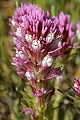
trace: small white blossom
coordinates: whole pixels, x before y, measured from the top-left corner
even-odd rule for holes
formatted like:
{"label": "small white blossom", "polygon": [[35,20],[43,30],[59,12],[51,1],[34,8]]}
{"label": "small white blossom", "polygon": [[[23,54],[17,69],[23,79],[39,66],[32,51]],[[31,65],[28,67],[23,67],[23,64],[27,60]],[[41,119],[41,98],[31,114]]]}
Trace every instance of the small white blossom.
{"label": "small white blossom", "polygon": [[13,27],[14,25],[15,27],[16,22],[13,20],[11,22]]}
{"label": "small white blossom", "polygon": [[39,83],[40,81],[38,78],[37,82]]}
{"label": "small white blossom", "polygon": [[47,56],[45,56],[42,61],[42,66],[45,67],[47,66]]}
{"label": "small white blossom", "polygon": [[21,27],[17,28],[16,35],[19,37],[23,36],[21,34],[21,28],[19,28]]}
{"label": "small white blossom", "polygon": [[61,45],[62,35],[58,35],[56,38],[55,43],[55,47],[57,44],[59,48]]}
{"label": "small white blossom", "polygon": [[58,42],[58,47],[62,46],[61,45],[61,41]]}
{"label": "small white blossom", "polygon": [[21,25],[24,29],[24,23],[21,23]]}
{"label": "small white blossom", "polygon": [[77,90],[78,86],[76,83],[74,84],[75,90]]}
{"label": "small white blossom", "polygon": [[53,60],[52,56],[47,55],[47,56],[44,57],[42,61],[42,66],[44,67],[48,66],[49,67],[52,65],[53,61]]}
{"label": "small white blossom", "polygon": [[47,62],[47,66],[50,67],[52,65],[53,59],[51,55],[49,58],[48,56]]}
{"label": "small white blossom", "polygon": [[25,57],[22,51],[19,51],[19,54],[20,58],[24,59]]}
{"label": "small white blossom", "polygon": [[35,74],[36,73],[32,72],[27,71],[25,75],[26,76],[28,80],[35,80],[36,78]]}
{"label": "small white blossom", "polygon": [[47,39],[47,43],[50,43],[54,38],[54,32],[53,34],[52,32],[48,34]]}
{"label": "small white blossom", "polygon": [[33,40],[31,35],[27,34],[26,33],[25,38],[27,42],[32,42],[32,40]]}
{"label": "small white blossom", "polygon": [[60,35],[62,34],[58,35],[56,39],[58,39],[58,41],[61,41],[62,39],[62,35]]}
{"label": "small white blossom", "polygon": [[16,56],[21,58],[24,59],[25,59],[25,57],[22,51],[20,51],[16,50]]}
{"label": "small white blossom", "polygon": [[46,92],[46,90],[44,90],[44,95]]}
{"label": "small white blossom", "polygon": [[17,49],[16,50],[16,57],[19,57],[19,53]]}
{"label": "small white blossom", "polygon": [[28,70],[25,75],[26,76],[28,80],[32,80],[32,76],[30,72]]}
{"label": "small white blossom", "polygon": [[40,50],[41,49],[41,45],[39,40],[33,40],[32,42],[32,46],[33,50]]}

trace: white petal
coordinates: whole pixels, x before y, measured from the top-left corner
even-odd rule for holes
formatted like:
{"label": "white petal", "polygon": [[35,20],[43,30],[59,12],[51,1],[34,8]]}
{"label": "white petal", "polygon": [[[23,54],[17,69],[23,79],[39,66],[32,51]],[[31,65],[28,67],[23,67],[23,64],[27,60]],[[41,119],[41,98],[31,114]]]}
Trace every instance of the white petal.
{"label": "white petal", "polygon": [[41,48],[41,46],[40,41],[34,40],[33,39],[32,46],[33,50],[40,50]]}
{"label": "white petal", "polygon": [[17,28],[16,35],[20,37],[21,37],[21,28],[19,28],[21,27]]}
{"label": "white petal", "polygon": [[13,19],[11,22],[14,27],[16,23]]}
{"label": "white petal", "polygon": [[22,51],[19,51],[19,54],[20,58],[25,59],[25,57]]}
{"label": "white petal", "polygon": [[44,57],[43,61],[42,59],[42,67],[46,67],[47,65],[47,57]]}
{"label": "white petal", "polygon": [[53,62],[53,58],[50,56],[47,60],[47,66],[50,67],[51,66]]}
{"label": "white petal", "polygon": [[27,42],[32,42],[32,40],[33,40],[31,35],[27,34],[26,33],[25,38]]}
{"label": "white petal", "polygon": [[49,33],[47,37],[47,43],[50,43],[54,38],[54,33]]}
{"label": "white petal", "polygon": [[28,80],[32,80],[32,78],[31,73],[27,71],[25,75],[26,76]]}

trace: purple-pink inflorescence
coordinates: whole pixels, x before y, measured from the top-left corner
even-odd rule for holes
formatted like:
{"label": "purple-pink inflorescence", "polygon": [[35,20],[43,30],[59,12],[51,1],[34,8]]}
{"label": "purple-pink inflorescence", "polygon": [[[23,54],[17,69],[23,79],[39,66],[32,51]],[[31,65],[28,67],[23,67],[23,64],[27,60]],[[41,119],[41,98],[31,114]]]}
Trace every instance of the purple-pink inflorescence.
{"label": "purple-pink inflorescence", "polygon": [[79,78],[75,81],[74,88],[78,96],[80,97],[80,78]]}
{"label": "purple-pink inflorescence", "polygon": [[62,11],[59,15],[58,20],[58,26],[62,36],[62,40],[58,43],[59,46],[63,46],[62,47],[60,50],[60,54],[62,54],[62,55],[70,53],[71,49],[75,46],[75,27],[74,23],[70,22],[70,15],[66,14],[65,15]]}
{"label": "purple-pink inflorescence", "polygon": [[[15,53],[13,56],[13,65],[17,66],[17,73],[27,81],[31,87],[32,88],[35,88],[33,89],[32,90],[34,98],[35,96],[39,101],[46,93],[48,98],[48,92],[49,93],[51,92],[49,95],[49,99],[52,96],[52,91],[54,91],[54,87],[52,87],[48,89],[48,83],[51,79],[61,75],[61,71],[60,67],[55,68],[55,65],[54,60],[58,57],[59,53],[58,50],[59,52],[60,47],[58,47],[58,43],[61,39],[61,38],[59,39],[60,32],[57,26],[58,22],[56,18],[57,17],[51,17],[49,13],[49,12],[44,13],[44,11],[36,5],[31,5],[33,4],[28,5],[24,4],[21,4],[21,7],[17,8],[14,14],[10,20],[10,25],[13,30],[14,31],[10,34],[13,36],[13,40],[15,44],[16,55]],[[28,111],[32,111],[31,109]],[[33,115],[33,112],[32,113]]]}

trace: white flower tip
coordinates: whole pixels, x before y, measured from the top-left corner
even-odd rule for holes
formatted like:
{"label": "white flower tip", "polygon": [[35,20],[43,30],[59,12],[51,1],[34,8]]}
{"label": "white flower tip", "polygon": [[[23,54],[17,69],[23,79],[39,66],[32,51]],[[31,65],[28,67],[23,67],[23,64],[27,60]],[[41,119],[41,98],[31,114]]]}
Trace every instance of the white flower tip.
{"label": "white flower tip", "polygon": [[16,23],[13,19],[11,22],[12,26],[15,26]]}
{"label": "white flower tip", "polygon": [[28,80],[32,80],[32,77],[30,72],[28,70],[25,75],[26,76]]}
{"label": "white flower tip", "polygon": [[48,67],[52,66],[53,58],[50,56],[47,60],[47,65]]}
{"label": "white flower tip", "polygon": [[44,67],[48,67],[52,66],[53,60],[52,56],[45,56],[42,61],[42,66]]}
{"label": "white flower tip", "polygon": [[25,36],[25,40],[28,42],[32,42],[32,40],[33,40],[31,35],[27,34]]}
{"label": "white flower tip", "polygon": [[32,42],[32,46],[33,50],[40,50],[41,49],[41,45],[39,40],[33,40]]}
{"label": "white flower tip", "polygon": [[44,95],[46,92],[46,90],[44,90]]}
{"label": "white flower tip", "polygon": [[27,71],[25,75],[26,76],[28,80],[35,80],[36,78],[35,74],[36,73],[32,72]]}
{"label": "white flower tip", "polygon": [[50,43],[54,38],[54,33],[50,32],[52,33],[49,33],[47,37],[47,41],[45,42]]}
{"label": "white flower tip", "polygon": [[56,39],[58,39],[58,41],[61,41],[62,39],[62,35],[60,35],[62,34],[58,35]]}
{"label": "white flower tip", "polygon": [[25,59],[25,57],[23,53],[21,52],[23,51],[19,51],[19,54],[20,58]]}
{"label": "white flower tip", "polygon": [[16,57],[19,57],[19,53],[17,49],[16,50]]}
{"label": "white flower tip", "polygon": [[25,59],[25,57],[22,51],[20,51],[16,50],[16,56],[21,58],[24,59]]}
{"label": "white flower tip", "polygon": [[79,86],[75,83],[74,86],[76,88]]}
{"label": "white flower tip", "polygon": [[47,66],[47,56],[45,56],[42,61],[42,66],[45,67]]}
{"label": "white flower tip", "polygon": [[40,81],[38,78],[37,82],[39,83]]}
{"label": "white flower tip", "polygon": [[24,29],[24,23],[23,23],[21,25]]}
{"label": "white flower tip", "polygon": [[19,28],[21,27],[17,28],[16,35],[19,37],[21,37],[21,28]]}
{"label": "white flower tip", "polygon": [[61,47],[61,41],[58,42],[58,47]]}

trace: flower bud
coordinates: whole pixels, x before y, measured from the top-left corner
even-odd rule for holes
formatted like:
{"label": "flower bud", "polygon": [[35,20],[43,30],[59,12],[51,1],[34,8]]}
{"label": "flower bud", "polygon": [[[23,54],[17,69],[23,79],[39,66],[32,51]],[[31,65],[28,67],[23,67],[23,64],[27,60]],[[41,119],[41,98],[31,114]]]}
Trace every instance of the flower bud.
{"label": "flower bud", "polygon": [[36,76],[34,72],[27,71],[25,75],[26,76],[28,80],[35,80],[36,78]]}
{"label": "flower bud", "polygon": [[24,23],[23,23],[21,25],[24,29]]}
{"label": "flower bud", "polygon": [[32,42],[32,46],[33,50],[40,50],[41,49],[41,45],[39,40],[33,40]]}
{"label": "flower bud", "polygon": [[25,57],[22,51],[20,51],[16,50],[16,56],[21,58],[24,59],[25,59]]}
{"label": "flower bud", "polygon": [[16,35],[19,37],[21,37],[21,28],[19,28],[21,27],[17,28]]}
{"label": "flower bud", "polygon": [[44,57],[42,61],[42,66],[45,67],[50,67],[52,65],[53,61],[53,60],[52,56],[48,55]]}
{"label": "flower bud", "polygon": [[47,62],[47,66],[50,67],[52,65],[53,59],[51,55],[49,58],[48,56]]}
{"label": "flower bud", "polygon": [[31,35],[27,34],[25,36],[26,41],[31,43],[32,41],[33,40]]}
{"label": "flower bud", "polygon": [[61,41],[58,42],[58,47],[61,47]]}
{"label": "flower bud", "polygon": [[11,20],[12,26],[15,26],[16,22],[13,20]]}
{"label": "flower bud", "polygon": [[28,80],[32,80],[32,76],[30,72],[28,70],[25,75],[26,76]]}
{"label": "flower bud", "polygon": [[50,43],[54,38],[54,33],[50,32],[52,33],[49,33],[47,37],[47,41],[45,42]]}

